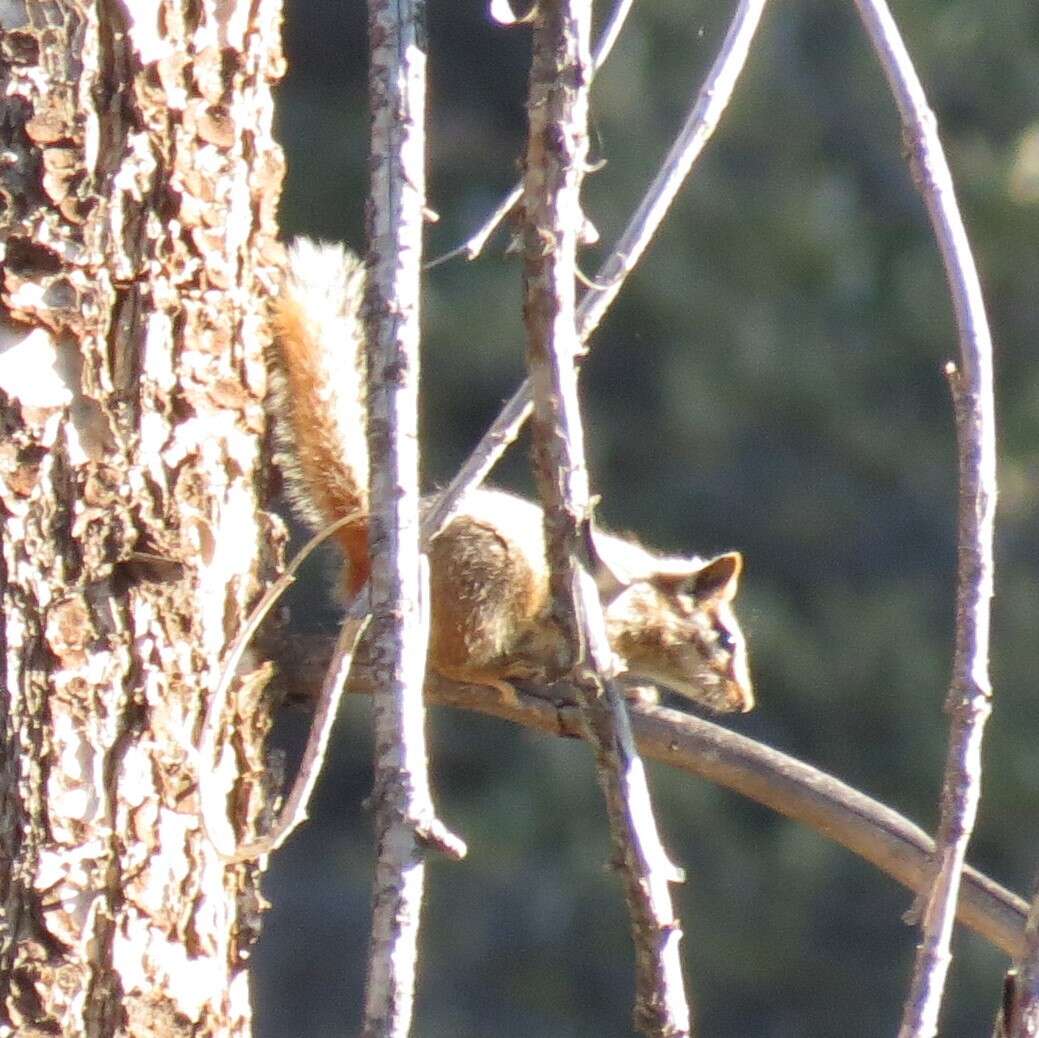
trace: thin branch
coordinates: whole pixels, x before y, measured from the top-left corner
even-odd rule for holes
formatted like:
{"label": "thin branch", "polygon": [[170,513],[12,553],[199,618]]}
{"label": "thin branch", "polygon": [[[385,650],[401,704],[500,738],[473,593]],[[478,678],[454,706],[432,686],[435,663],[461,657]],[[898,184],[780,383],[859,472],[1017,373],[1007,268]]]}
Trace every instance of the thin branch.
{"label": "thin branch", "polygon": [[[207,710],[199,743],[197,767],[201,818],[203,829],[219,856],[225,860],[238,862],[253,859],[274,850],[305,818],[305,806],[316,775],[306,783],[298,783],[300,789],[293,788],[290,803],[299,806],[293,811],[283,808],[273,830],[257,841],[241,846],[236,845],[233,829],[228,821],[226,791],[219,786],[220,764],[215,758],[221,724],[229,693],[245,651],[260,625],[276,602],[294,581],[296,572],[316,548],[354,518],[344,517],[313,535],[296,555],[276,582],[269,588],[250,614],[224,659],[220,676]],[[341,684],[332,709],[333,716],[341,694]],[[317,718],[328,713],[327,706],[316,711]]]}
{"label": "thin branch", "polygon": [[341,625],[331,662],[325,670],[321,690],[303,754],[297,772],[297,778],[271,829],[256,840],[234,848],[217,847],[222,857],[231,862],[249,861],[271,853],[281,847],[295,829],[306,820],[310,796],[321,770],[330,735],[358,644],[369,624],[368,597],[366,593],[356,599]]}
{"label": "thin branch", "polygon": [[923,911],[923,934],[899,1032],[900,1038],[929,1038],[935,1033],[948,965],[954,911],[967,845],[974,823],[980,791],[982,733],[990,709],[991,689],[987,667],[993,573],[992,548],[996,494],[996,451],[991,342],[978,275],[956,200],[951,175],[938,138],[935,118],[885,0],[856,0],[856,6],[886,75],[900,111],[913,177],[925,200],[944,263],[959,333],[961,372],[950,368],[960,461],[959,554],[955,658],[946,709],[952,716],[936,852],[936,877]]}
{"label": "thin branch", "polygon": [[619,37],[620,33],[633,5],[634,0],[617,0],[593,50],[591,61],[593,77],[600,71]]}
{"label": "thin branch", "polygon": [[461,256],[470,261],[479,256],[490,238],[515,209],[522,195],[522,182],[515,185],[499,202],[481,227],[465,241],[459,245],[427,262],[424,269],[431,270]]}
{"label": "thin branch", "polygon": [[436,820],[429,787],[425,743],[423,689],[428,628],[428,569],[420,563],[417,415],[418,394],[419,299],[425,184],[425,62],[422,0],[369,0],[372,187],[368,212],[370,257],[368,286],[368,430],[371,568],[372,664],[377,687],[374,700],[376,861],[363,1026],[363,1038],[407,1038],[412,1018],[420,911],[423,896],[425,848],[445,830]]}
{"label": "thin branch", "polygon": [[[523,193],[523,182],[519,181],[502,199],[482,226],[468,239],[457,247],[427,263],[424,269],[429,270],[459,256],[463,256],[470,261],[478,257],[489,239],[514,210]],[[617,0],[608,20],[603,29],[592,57],[593,75],[600,70],[616,41],[635,0]]]}
{"label": "thin branch", "polygon": [[590,77],[587,41],[591,20],[591,0],[540,0],[535,26],[528,106],[530,124],[524,199],[524,305],[528,366],[534,389],[534,468],[544,509],[553,616],[573,650],[571,674],[590,734],[609,818],[615,864],[623,876],[635,950],[636,976],[635,1026],[650,1038],[679,1038],[691,1032],[679,950],[681,929],[672,905],[668,883],[680,878],[663,849],[654,819],[646,777],[630,729],[623,698],[616,683],[617,664],[607,638],[605,620],[582,535],[592,519],[577,383],[577,361],[582,351],[576,320],[577,251],[582,223],[580,188],[587,163],[587,84]]}
{"label": "thin branch", "polygon": [[[929,892],[933,879],[933,841],[917,824],[815,767],[722,726],[686,712],[636,702],[627,704],[638,749],[644,756],[729,789],[810,828],[874,865],[916,894]],[[549,689],[518,690],[507,700],[494,688],[456,683],[435,675],[427,675],[426,703],[477,712],[562,738],[588,738],[574,691],[563,682]],[[1029,904],[975,869],[965,868],[956,918],[1017,962],[1026,954],[1025,925]],[[326,636],[294,637],[288,645],[267,649],[281,661],[282,673],[293,675],[292,699],[312,702],[328,669],[327,661],[332,640]],[[372,694],[363,646],[346,691],[351,694]]]}
{"label": "thin branch", "polygon": [[[586,291],[577,309],[578,330],[582,341],[587,341],[647,247],[696,160],[715,129],[744,66],[766,0],[741,0],[717,57],[702,86],[683,127],[664,162],[610,257],[600,268],[594,279],[603,289]],[[521,384],[443,494],[437,513],[440,518],[455,513],[468,490],[480,483],[516,436],[531,413],[531,386],[529,378]]]}
{"label": "thin branch", "polygon": [[1025,927],[1023,947],[1015,955],[1014,967],[1005,976],[1003,999],[994,1032],[994,1038],[1032,1038],[1039,1033],[1039,883],[1037,883],[1031,902]]}
{"label": "thin branch", "polygon": [[[923,830],[892,809],[872,799],[821,770],[707,720],[681,711],[635,702],[627,705],[638,747],[646,757],[687,772],[734,791],[812,829],[856,854],[916,893],[927,892],[933,880],[933,841]],[[513,701],[505,701],[496,690],[435,679],[427,687],[427,702],[480,712],[562,737],[588,738],[579,708],[572,702],[562,703],[520,690]],[[1009,956],[1019,957],[1024,953],[1027,903],[970,866],[965,870],[958,908],[958,919]],[[364,692],[363,686],[352,686],[351,691]]]}

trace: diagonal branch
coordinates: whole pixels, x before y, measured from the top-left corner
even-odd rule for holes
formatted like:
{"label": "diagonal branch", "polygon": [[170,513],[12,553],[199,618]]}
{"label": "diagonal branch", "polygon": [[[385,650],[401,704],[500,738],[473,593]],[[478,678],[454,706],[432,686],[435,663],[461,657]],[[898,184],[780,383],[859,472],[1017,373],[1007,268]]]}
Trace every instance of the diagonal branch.
{"label": "diagonal branch", "polygon": [[[660,169],[611,254],[593,278],[602,289],[588,289],[577,308],[578,331],[583,342],[590,337],[653,238],[693,166],[716,127],[745,64],[766,0],[740,0],[719,52],[680,131]],[[467,492],[480,484],[515,438],[531,413],[531,384],[528,377],[505,404],[498,417],[441,495],[435,510],[427,515],[425,530],[430,537],[456,515]]]}
{"label": "diagonal branch", "polygon": [[[462,244],[428,262],[424,269],[429,270],[459,256],[463,256],[470,261],[478,257],[489,239],[501,224],[515,209],[523,193],[522,179],[505,195],[481,227]],[[616,0],[608,20],[604,26],[592,56],[593,74],[601,68],[614,46],[635,0]]]}
{"label": "diagonal branch", "polygon": [[291,792],[270,830],[253,841],[238,845],[227,819],[226,796],[220,784],[220,763],[215,754],[221,725],[232,685],[251,640],[271,609],[295,578],[296,572],[316,548],[354,518],[346,516],[315,534],[297,553],[276,582],[270,587],[252,611],[223,660],[220,678],[210,700],[198,745],[197,764],[200,816],[203,829],[221,858],[230,862],[250,861],[277,850],[306,816],[306,807],[318,774],[356,647],[367,625],[367,594],[363,596],[365,608],[363,614],[351,612],[344,622],[332,665],[325,674],[306,750]]}
{"label": "diagonal branch", "polygon": [[[642,755],[729,789],[804,825],[864,859],[915,893],[926,894],[932,884],[934,841],[922,829],[892,809],[813,766],[706,719],[685,712],[636,702],[628,704],[634,735]],[[588,736],[573,694],[564,684],[547,689],[516,690],[515,697],[503,698],[497,689],[456,683],[434,675],[427,675],[426,698],[430,704],[477,712],[565,739]],[[975,869],[965,868],[957,911],[958,921],[1019,962],[1026,954],[1025,924],[1030,905]],[[294,680],[293,699],[309,701],[317,698],[316,691],[330,670],[327,663],[331,642],[326,636],[293,637],[290,645],[268,647]],[[347,691],[354,695],[372,693],[363,647],[358,667],[353,669]]]}
{"label": "diagonal branch", "polygon": [[951,175],[937,134],[936,120],[885,0],[856,0],[856,4],[899,107],[913,177],[925,200],[944,263],[959,333],[960,369],[948,368],[954,403],[960,463],[959,554],[955,657],[946,709],[952,716],[935,859],[937,873],[923,912],[923,932],[900,1030],[900,1038],[928,1038],[936,1033],[939,1008],[951,955],[949,948],[960,877],[980,795],[982,732],[990,710],[991,688],[987,669],[991,596],[993,591],[993,537],[996,494],[996,452],[991,341],[978,276],[956,200]]}

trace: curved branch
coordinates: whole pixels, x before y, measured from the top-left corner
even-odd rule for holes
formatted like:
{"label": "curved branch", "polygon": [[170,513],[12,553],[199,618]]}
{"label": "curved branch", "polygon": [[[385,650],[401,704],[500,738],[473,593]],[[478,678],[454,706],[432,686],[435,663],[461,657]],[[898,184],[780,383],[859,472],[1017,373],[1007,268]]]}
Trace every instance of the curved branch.
{"label": "curved branch", "polygon": [[[682,712],[648,704],[631,703],[628,708],[638,748],[647,757],[681,769],[739,793],[809,827],[865,859],[915,893],[926,893],[933,879],[933,840],[922,829],[891,809],[816,768],[712,722]],[[582,738],[583,732],[578,708],[520,691],[513,702],[504,702],[495,690],[434,680],[427,685],[428,702],[477,711],[560,736]],[[1028,904],[980,872],[966,867],[956,913],[959,921],[1011,956],[1020,956],[1024,948],[1024,930]]]}
{"label": "curved branch", "polygon": [[[633,701],[628,708],[638,749],[645,756],[730,789],[812,829],[869,862],[915,893],[926,893],[933,880],[934,841],[924,830],[893,810],[813,766],[698,716]],[[494,688],[454,683],[435,676],[427,676],[426,699],[430,704],[477,712],[560,737],[584,738],[575,696],[562,685],[552,690],[556,697],[517,689],[515,697],[506,701]],[[1012,958],[1020,959],[1025,950],[1026,901],[977,870],[965,868],[956,919]],[[334,641],[326,635],[295,636],[287,643],[267,643],[263,650],[281,662],[283,675],[292,677],[291,700],[316,703]],[[352,694],[370,694],[372,687],[363,643],[346,691]]]}
{"label": "curved branch", "polygon": [[934,875],[923,900],[922,934],[899,1034],[901,1038],[926,1038],[937,1033],[939,1008],[949,964],[953,913],[962,868],[980,797],[982,734],[991,706],[991,686],[987,668],[991,600],[993,592],[993,544],[996,495],[995,411],[991,341],[978,274],[955,196],[952,178],[937,132],[937,124],[898,28],[884,0],[856,0],[857,9],[899,108],[912,176],[924,199],[943,261],[959,334],[962,371],[948,367],[954,400],[959,458],[958,577],[954,668],[946,708],[952,718],[942,795]]}

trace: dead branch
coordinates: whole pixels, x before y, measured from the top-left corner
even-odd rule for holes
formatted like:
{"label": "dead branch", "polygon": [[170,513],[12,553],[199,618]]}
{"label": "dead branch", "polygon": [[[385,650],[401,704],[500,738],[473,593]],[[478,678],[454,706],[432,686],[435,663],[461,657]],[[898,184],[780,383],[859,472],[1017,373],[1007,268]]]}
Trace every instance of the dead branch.
{"label": "dead branch", "polygon": [[577,384],[577,360],[582,351],[576,316],[577,252],[581,228],[580,187],[587,164],[587,90],[592,68],[587,50],[591,19],[591,0],[541,0],[535,24],[528,107],[530,125],[524,197],[524,311],[527,334],[527,358],[534,399],[534,469],[545,510],[546,549],[550,565],[553,614],[573,651],[571,678],[577,688],[606,803],[615,862],[623,877],[635,949],[636,977],[635,1026],[650,1038],[680,1038],[691,1033],[679,948],[682,928],[673,910],[668,883],[678,877],[660,842],[645,776],[615,677],[616,663],[608,642],[603,612],[581,535],[592,520]]}
{"label": "dead branch", "polygon": [[[424,269],[429,270],[459,256],[463,256],[470,261],[478,257],[488,241],[502,223],[515,209],[523,193],[523,182],[519,180],[501,200],[481,227],[462,244],[428,262]],[[607,22],[604,26],[592,56],[592,73],[598,72],[611,52],[635,0],[617,0]]]}
{"label": "dead branch", "polygon": [[428,568],[420,565],[417,411],[418,393],[419,297],[425,188],[425,69],[423,4],[409,0],[369,0],[372,187],[369,208],[370,275],[368,281],[368,429],[371,571],[372,659],[376,688],[374,702],[376,863],[363,1027],[365,1038],[406,1038],[411,1024],[420,911],[423,894],[425,849],[444,828],[436,822],[428,780],[422,694],[428,626]]}
{"label": "dead branch", "polygon": [[[933,878],[933,839],[905,817],[819,769],[705,719],[684,712],[641,703],[627,705],[638,748],[648,758],[670,765],[743,795],[815,831],[860,856],[915,893],[927,892]],[[522,691],[513,702],[504,702],[495,690],[434,679],[427,684],[427,702],[482,713],[561,737],[586,738],[572,690],[565,687],[554,689],[557,699]],[[960,922],[1012,957],[1023,954],[1027,903],[983,874],[966,867],[956,913]],[[365,692],[362,666],[360,685],[351,684],[350,692]]]}
{"label": "dead branch", "polygon": [[[604,288],[586,291],[577,308],[578,331],[583,342],[591,335],[648,246],[726,108],[745,63],[766,0],[741,0],[717,57],[700,90],[679,135],[609,258],[600,268],[593,280]],[[531,412],[531,386],[529,378],[521,384],[444,491],[434,512],[427,517],[426,536],[435,535],[460,509],[466,493],[480,484],[518,435]]]}
{"label": "dead branch", "polygon": [[[809,828],[860,856],[916,894],[927,893],[933,879],[933,840],[922,829],[898,813],[813,766],[694,714],[640,703],[627,704],[638,749],[645,756],[739,793]],[[514,700],[504,700],[495,689],[452,682],[427,674],[426,699],[430,704],[477,712],[563,738],[586,738],[574,690],[564,683],[549,689],[518,690]],[[957,920],[1017,961],[1024,955],[1028,903],[970,866],[965,869],[957,909]],[[293,637],[291,648],[268,647],[282,661],[286,677],[291,673],[293,702],[313,701],[326,673],[332,640],[322,636]],[[371,694],[372,686],[366,670],[364,645],[346,691],[352,694]]]}
{"label": "dead branch", "polygon": [[937,1019],[949,963],[951,934],[959,883],[980,794],[982,733],[990,710],[991,688],[987,671],[990,607],[993,588],[992,547],[996,496],[995,429],[991,342],[978,275],[955,196],[951,174],[938,137],[936,119],[885,0],[856,0],[856,4],[899,108],[913,178],[925,200],[944,263],[959,334],[961,371],[950,367],[959,453],[959,555],[955,650],[952,679],[946,705],[952,719],[940,808],[941,812],[935,856],[936,876],[923,911],[922,936],[899,1033],[901,1038],[929,1038],[937,1032]]}

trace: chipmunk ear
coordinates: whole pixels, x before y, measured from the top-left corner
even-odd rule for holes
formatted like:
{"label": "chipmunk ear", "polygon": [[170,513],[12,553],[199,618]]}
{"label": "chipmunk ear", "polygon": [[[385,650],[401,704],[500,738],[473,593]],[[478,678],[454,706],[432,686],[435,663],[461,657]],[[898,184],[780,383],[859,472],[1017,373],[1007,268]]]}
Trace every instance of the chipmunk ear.
{"label": "chipmunk ear", "polygon": [[632,580],[604,558],[604,549],[608,548],[608,540],[595,536],[594,519],[588,518],[583,525],[583,534],[587,557],[592,575],[596,582],[602,604],[606,607],[630,586]]}
{"label": "chipmunk ear", "polygon": [[729,552],[710,560],[694,575],[692,580],[695,597],[703,599],[710,598],[728,602],[734,598],[737,590],[739,577],[742,569],[742,555],[738,552]]}

